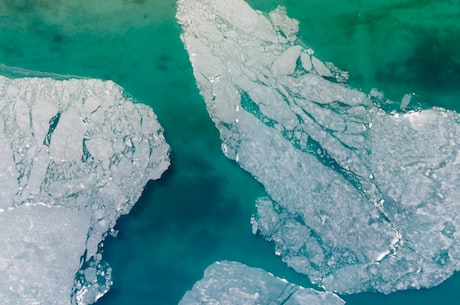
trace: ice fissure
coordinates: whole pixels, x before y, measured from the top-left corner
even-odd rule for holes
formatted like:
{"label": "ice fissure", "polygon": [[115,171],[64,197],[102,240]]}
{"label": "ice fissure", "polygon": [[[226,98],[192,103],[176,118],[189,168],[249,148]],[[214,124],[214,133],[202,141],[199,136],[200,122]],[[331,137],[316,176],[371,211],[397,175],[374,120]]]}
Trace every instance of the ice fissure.
{"label": "ice fissure", "polygon": [[386,293],[409,288],[433,287],[460,269],[459,217],[460,179],[460,119],[458,113],[439,108],[411,111],[386,112],[373,102],[376,94],[367,94],[346,85],[347,74],[330,63],[325,63],[315,56],[313,50],[297,39],[298,22],[288,17],[282,6],[267,15],[253,9],[242,0],[179,0],[176,16],[183,29],[181,37],[189,54],[198,88],[206,103],[209,114],[219,130],[225,155],[235,160],[265,186],[269,196],[258,200],[252,229],[275,243],[276,251],[286,263],[297,271],[308,275],[313,282],[329,290],[344,293],[374,290]]}
{"label": "ice fissure", "polygon": [[91,304],[108,291],[111,283],[110,267],[103,261],[98,246],[115,224],[120,215],[128,213],[140,196],[147,180],[159,178],[169,165],[169,147],[164,138],[162,129],[151,109],[128,98],[121,88],[112,82],[90,79],[78,79],[58,80],[50,78],[9,78],[0,76],[0,199],[0,303],[5,304]]}

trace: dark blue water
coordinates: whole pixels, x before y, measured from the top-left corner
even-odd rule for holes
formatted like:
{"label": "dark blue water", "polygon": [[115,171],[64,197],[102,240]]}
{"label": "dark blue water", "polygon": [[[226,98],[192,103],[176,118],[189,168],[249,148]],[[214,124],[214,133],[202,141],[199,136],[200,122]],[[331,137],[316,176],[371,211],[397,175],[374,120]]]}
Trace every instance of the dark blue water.
{"label": "dark blue water", "polygon": [[[148,183],[142,197],[129,215],[120,218],[117,228],[120,232],[117,239],[107,238],[104,247],[104,257],[112,265],[114,284],[110,292],[100,300],[99,304],[177,304],[185,291],[201,278],[204,268],[217,260],[237,260],[252,266],[260,267],[303,286],[310,286],[307,279],[287,268],[273,253],[273,245],[251,234],[250,218],[254,210],[254,200],[264,193],[263,187],[221,153],[219,135],[207,114],[204,103],[198,93],[187,56],[179,38],[180,30],[175,21],[175,0],[148,1],[111,0],[101,3],[84,0],[77,5],[73,2],[49,1],[24,1],[25,5],[0,4],[0,63],[35,70],[115,80],[140,102],[150,105],[157,114],[171,148],[171,167],[160,180]],[[251,0],[252,5],[263,10],[273,9],[278,4],[286,5],[290,15],[300,20],[302,40],[316,50],[320,58],[331,61],[351,73],[350,84],[367,91],[374,86],[383,90],[388,97],[397,100],[410,91],[417,93],[419,102],[429,106],[438,105],[459,111],[460,55],[460,32],[458,24],[451,20],[460,9],[458,1],[443,2],[417,1],[346,1],[273,1]],[[400,292],[387,296],[369,293],[345,297],[350,305],[379,304],[429,305],[442,304],[458,304],[458,289],[460,276],[456,275],[438,287],[429,290]]]}

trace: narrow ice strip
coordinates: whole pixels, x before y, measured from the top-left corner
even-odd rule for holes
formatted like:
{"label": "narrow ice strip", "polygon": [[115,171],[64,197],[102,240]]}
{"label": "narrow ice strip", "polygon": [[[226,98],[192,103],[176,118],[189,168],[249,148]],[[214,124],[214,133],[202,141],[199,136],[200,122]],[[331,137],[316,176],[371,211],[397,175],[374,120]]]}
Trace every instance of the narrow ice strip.
{"label": "narrow ice strip", "polygon": [[[275,251],[286,263],[297,271],[308,275],[313,282],[329,290],[345,293],[374,290],[386,293],[409,288],[433,287],[460,269],[459,217],[460,205],[460,166],[459,162],[460,140],[459,113],[436,108],[415,112],[387,113],[373,104],[371,100],[379,97],[375,89],[370,96],[343,84],[348,75],[318,57],[297,38],[298,22],[289,18],[282,6],[267,15],[253,9],[243,0],[179,0],[176,16],[183,30],[181,37],[190,57],[198,87],[206,103],[209,114],[219,130],[225,155],[238,163],[264,185],[270,197],[257,200],[257,212],[252,221],[254,230],[275,243]],[[405,108],[411,99],[404,97],[401,108]]]}
{"label": "narrow ice strip", "polygon": [[276,277],[262,269],[250,267],[237,262],[227,261],[221,261],[211,265],[205,270],[203,279],[194,284],[192,289],[185,294],[178,305],[193,305],[200,304],[204,305],[219,304],[233,304],[246,305],[269,304],[302,305],[306,304],[313,305],[342,305],[346,303],[336,295],[328,292],[321,292],[292,284],[283,279]]}
{"label": "narrow ice strip", "polygon": [[109,267],[103,263],[99,250],[99,244],[114,226],[119,215],[128,213],[140,196],[148,180],[159,178],[169,165],[169,147],[164,138],[163,131],[152,110],[147,106],[135,103],[113,82],[88,79],[55,80],[50,78],[19,78],[13,79],[0,76],[0,139],[2,143],[0,158],[0,275],[0,304],[91,304],[108,290],[111,282]]}

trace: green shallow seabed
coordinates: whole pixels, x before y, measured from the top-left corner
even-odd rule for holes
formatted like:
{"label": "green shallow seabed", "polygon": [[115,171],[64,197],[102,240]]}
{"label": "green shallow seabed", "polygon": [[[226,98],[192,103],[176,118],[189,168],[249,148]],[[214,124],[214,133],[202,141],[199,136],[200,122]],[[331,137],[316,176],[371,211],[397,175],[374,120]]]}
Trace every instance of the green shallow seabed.
{"label": "green shallow seabed", "polygon": [[[201,278],[204,269],[215,260],[237,260],[252,266],[259,267],[303,286],[311,286],[306,278],[286,267],[274,253],[273,245],[251,234],[250,220],[256,198],[264,193],[263,187],[233,162],[226,159],[221,152],[218,132],[207,115],[204,103],[198,93],[187,56],[179,37],[180,29],[175,20],[175,0],[111,0],[95,2],[88,0],[6,0],[0,3],[0,63],[27,69],[114,80],[140,102],[150,105],[157,114],[171,148],[172,165],[160,181],[149,182],[142,197],[129,215],[120,218],[117,228],[120,232],[117,239],[107,238],[103,255],[113,268],[114,286],[97,304],[176,304],[193,283]],[[250,0],[253,7],[267,11],[281,4],[286,6],[291,17],[300,20],[300,34],[305,44],[310,45],[321,59],[333,62],[339,67],[350,72],[350,85],[368,91],[374,87],[384,91],[387,97],[399,102],[405,93],[414,92],[423,107],[440,106],[460,111],[460,1],[352,1],[310,0],[282,1]],[[387,296],[369,293],[344,297],[349,305],[379,304],[424,305],[457,305],[460,277],[458,273],[441,285],[429,290],[399,292]]]}

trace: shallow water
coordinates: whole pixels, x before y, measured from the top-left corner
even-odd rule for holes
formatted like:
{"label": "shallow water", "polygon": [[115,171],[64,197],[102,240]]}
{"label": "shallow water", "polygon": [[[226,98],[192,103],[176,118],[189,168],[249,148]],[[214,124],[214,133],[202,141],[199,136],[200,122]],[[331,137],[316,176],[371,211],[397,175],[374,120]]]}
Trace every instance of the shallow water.
{"label": "shallow water", "polygon": [[[139,101],[152,106],[165,130],[167,140],[171,147],[172,166],[159,181],[149,183],[142,197],[129,215],[120,218],[117,228],[120,232],[117,239],[110,238],[105,242],[104,257],[113,267],[114,284],[110,292],[100,300],[99,304],[176,304],[185,292],[200,278],[205,267],[217,260],[237,260],[252,266],[260,267],[303,286],[309,286],[308,280],[289,269],[273,254],[273,245],[251,234],[250,217],[254,210],[254,200],[264,192],[263,188],[233,162],[226,159],[220,151],[219,135],[207,115],[204,103],[198,93],[187,56],[179,38],[180,30],[175,21],[175,0],[111,0],[96,4],[89,0],[59,1],[53,0],[31,1],[9,1],[0,2],[0,63],[35,70],[113,80],[123,87]],[[405,93],[415,92],[422,107],[441,106],[460,111],[460,57],[460,25],[455,22],[460,16],[460,1],[444,1],[347,1],[347,6],[336,0],[283,1],[250,0],[251,5],[263,10],[270,10],[280,4],[287,6],[289,15],[300,20],[301,34],[304,43],[314,48],[318,56],[350,72],[350,85],[369,91],[373,86],[382,90],[398,104]],[[439,286],[430,290],[399,292],[387,296],[369,293],[345,297],[348,305],[369,304],[457,304],[457,288],[460,283],[460,275],[456,275]]]}

